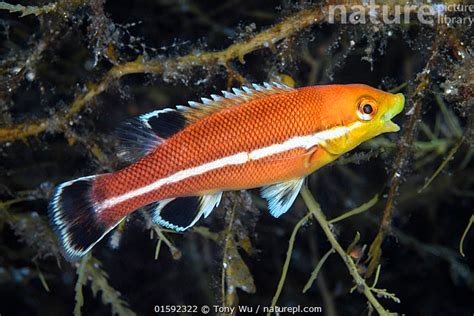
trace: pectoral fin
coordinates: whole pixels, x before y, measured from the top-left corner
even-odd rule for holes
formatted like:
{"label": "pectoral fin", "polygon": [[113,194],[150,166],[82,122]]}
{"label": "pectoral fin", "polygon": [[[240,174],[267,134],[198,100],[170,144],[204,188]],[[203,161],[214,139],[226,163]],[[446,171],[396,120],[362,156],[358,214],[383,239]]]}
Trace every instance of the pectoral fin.
{"label": "pectoral fin", "polygon": [[304,182],[304,178],[299,178],[289,181],[285,182],[263,187],[261,191],[261,196],[267,200],[269,210],[271,215],[275,217],[278,217],[287,212],[292,205],[296,198]]}

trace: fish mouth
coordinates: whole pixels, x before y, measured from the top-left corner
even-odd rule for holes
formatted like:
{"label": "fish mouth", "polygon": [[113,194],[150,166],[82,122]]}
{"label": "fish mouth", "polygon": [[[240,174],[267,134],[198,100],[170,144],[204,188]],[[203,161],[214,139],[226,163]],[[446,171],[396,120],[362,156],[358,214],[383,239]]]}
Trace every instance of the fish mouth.
{"label": "fish mouth", "polygon": [[392,96],[394,97],[392,105],[384,115],[383,114],[382,119],[384,122],[384,126],[388,132],[396,132],[400,130],[400,127],[395,123],[391,121],[391,120],[403,110],[405,102],[405,98],[403,94],[399,93]]}

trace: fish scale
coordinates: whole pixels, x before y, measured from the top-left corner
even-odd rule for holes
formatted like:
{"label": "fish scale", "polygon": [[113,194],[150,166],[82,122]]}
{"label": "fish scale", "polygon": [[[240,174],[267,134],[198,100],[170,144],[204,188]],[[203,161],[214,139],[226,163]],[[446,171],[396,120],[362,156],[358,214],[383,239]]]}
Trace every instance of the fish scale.
{"label": "fish scale", "polygon": [[[166,176],[187,168],[191,168],[207,162],[239,152],[247,152],[286,140],[292,136],[309,134],[315,131],[315,121],[320,107],[309,89],[301,89],[284,94],[278,94],[247,102],[214,114],[193,125],[189,126],[169,139],[152,153],[127,169],[97,181],[96,187],[107,192],[101,197],[113,197],[146,185],[158,178]],[[158,191],[127,201],[118,206],[117,213],[109,214],[114,218],[151,202],[174,195],[179,196],[190,193],[188,187],[200,187],[194,183],[205,184],[200,191],[212,191],[221,187],[230,188],[238,188],[240,184],[252,182],[244,177],[256,177],[261,181],[255,182],[255,187],[281,180],[281,174],[295,173],[298,177],[301,166],[290,160],[284,164],[278,163],[278,169],[285,168],[281,173],[267,172],[267,168],[272,168],[270,157],[262,164],[265,168],[261,168],[261,164],[244,166],[229,167],[223,170],[191,178],[163,188]],[[286,106],[289,104],[298,104],[303,106],[295,107]],[[239,182],[226,181],[227,177]],[[246,172],[246,168],[258,174]],[[302,155],[297,149],[297,157]],[[236,173],[242,180],[236,179]],[[161,161],[168,161],[165,166]],[[312,103],[311,107],[304,106]]]}

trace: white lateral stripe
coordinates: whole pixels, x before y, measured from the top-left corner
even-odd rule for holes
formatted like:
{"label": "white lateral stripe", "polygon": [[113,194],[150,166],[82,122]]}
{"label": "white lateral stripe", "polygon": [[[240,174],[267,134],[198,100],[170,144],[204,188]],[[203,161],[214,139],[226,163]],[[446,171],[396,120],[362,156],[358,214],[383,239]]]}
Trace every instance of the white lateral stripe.
{"label": "white lateral stripe", "polygon": [[118,196],[110,198],[97,205],[97,210],[99,211],[113,206],[135,197],[154,191],[165,185],[175,183],[191,177],[203,174],[210,171],[232,165],[244,164],[250,160],[255,160],[264,158],[270,156],[288,151],[293,149],[302,148],[308,149],[318,144],[321,144],[329,140],[341,137],[347,134],[351,130],[361,126],[361,122],[356,122],[347,127],[342,126],[319,132],[312,135],[294,137],[284,142],[253,150],[252,152],[242,152],[225,157],[194,167],[180,171],[165,178],[160,179],[150,184]]}
{"label": "white lateral stripe", "polygon": [[361,123],[357,122],[348,127],[339,127],[328,130],[322,131],[312,135],[294,137],[288,140],[283,143],[271,145],[270,146],[254,150],[249,155],[250,159],[256,160],[276,154],[298,148],[308,149],[318,144],[324,143],[328,140],[337,138],[341,137],[345,135],[352,129],[358,127]]}
{"label": "white lateral stripe", "polygon": [[187,178],[202,174],[206,172],[230,165],[242,164],[248,161],[248,157],[247,153],[243,152],[229,156],[195,167],[178,172],[168,177],[160,179],[150,184],[119,196],[107,199],[99,205],[99,209],[104,209],[123,202],[127,200],[150,192],[160,188],[164,185],[178,182]]}

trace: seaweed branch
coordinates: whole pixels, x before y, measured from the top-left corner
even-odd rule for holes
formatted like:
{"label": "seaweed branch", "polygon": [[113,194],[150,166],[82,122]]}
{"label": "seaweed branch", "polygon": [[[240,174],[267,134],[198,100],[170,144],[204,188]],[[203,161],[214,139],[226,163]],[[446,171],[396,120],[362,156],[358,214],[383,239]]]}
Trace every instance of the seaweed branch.
{"label": "seaweed branch", "polygon": [[34,250],[35,255],[32,257],[33,261],[37,259],[43,259],[53,256],[56,260],[59,267],[60,264],[60,256],[55,237],[46,220],[36,212],[26,213],[9,212],[9,206],[16,203],[22,202],[27,200],[31,200],[31,197],[20,197],[4,202],[0,200],[0,220],[5,220],[12,228],[21,241],[25,242],[29,247]]}
{"label": "seaweed branch", "polygon": [[318,275],[320,270],[324,264],[327,259],[328,259],[330,255],[334,253],[334,248],[332,248],[324,254],[319,261],[315,268],[311,274],[311,275],[304,287],[302,291],[304,293],[306,293],[307,289],[308,291],[312,285],[317,278]]}
{"label": "seaweed branch", "polygon": [[345,219],[350,217],[364,212],[368,210],[374,206],[378,201],[379,198],[377,193],[372,199],[365,203],[357,207],[352,210],[345,213],[335,218],[328,221],[329,224],[333,224],[337,222]]}
{"label": "seaweed branch", "polygon": [[356,286],[366,297],[368,301],[378,313],[380,315],[393,315],[382,306],[374,295],[378,290],[373,287],[369,287],[359,273],[356,265],[351,257],[346,253],[337,240],[331,230],[328,222],[319,205],[310,192],[307,187],[303,187],[300,193],[304,201],[310,212],[316,219],[320,225],[334,250],[337,252],[344,262],[349,272],[353,278]]}
{"label": "seaweed branch", "polygon": [[474,222],[474,213],[470,218],[467,226],[466,227],[460,240],[459,249],[460,254],[464,257],[465,257],[465,255],[463,249],[463,244],[466,237],[471,227]]}
{"label": "seaweed branch", "polygon": [[[323,17],[323,11],[317,6],[316,8],[306,9],[299,12],[274,26],[267,29],[246,40],[234,43],[222,51],[195,53],[175,58],[161,60],[159,59],[146,61],[140,56],[134,61],[115,65],[95,84],[91,84],[87,92],[78,95],[66,111],[56,117],[45,118],[30,122],[20,123],[11,127],[0,128],[0,142],[13,141],[40,134],[46,131],[57,132],[63,132],[67,128],[68,122],[94,98],[106,90],[111,84],[125,75],[141,73],[161,74],[172,69],[179,71],[196,67],[222,66],[228,69],[228,62],[237,58],[241,63],[245,63],[244,56],[252,52],[266,47],[292,35],[303,29],[321,21]],[[57,126],[52,131],[51,126]]]}
{"label": "seaweed branch", "polygon": [[447,156],[444,158],[442,162],[432,175],[431,177],[427,179],[425,183],[418,191],[418,193],[420,193],[424,191],[432,182],[436,177],[443,169],[453,157],[455,154],[459,149],[464,142],[466,138],[462,137],[461,138],[449,152]]}
{"label": "seaweed branch", "polygon": [[162,242],[164,242],[167,247],[168,247],[173,258],[173,259],[178,260],[181,258],[182,254],[180,250],[167,238],[163,232],[162,228],[158,225],[153,223],[149,217],[145,212],[141,213],[145,215],[147,220],[151,226],[151,232],[156,232],[158,239],[154,258],[157,259],[160,251]]}
{"label": "seaweed branch", "polygon": [[369,249],[369,264],[366,276],[370,277],[379,264],[381,256],[381,245],[389,229],[392,217],[394,205],[398,191],[402,181],[402,176],[405,174],[406,166],[411,151],[409,150],[416,138],[418,127],[422,112],[423,106],[423,98],[430,83],[431,75],[436,59],[439,55],[438,51],[443,37],[439,35],[431,47],[432,53],[423,70],[418,76],[419,83],[410,98],[413,103],[412,107],[409,111],[410,115],[403,127],[403,134],[397,146],[397,155],[394,162],[392,174],[390,178],[390,186],[379,230]]}
{"label": "seaweed branch", "polygon": [[[242,222],[243,218],[239,217],[242,209],[244,195],[229,194],[228,196],[225,219],[227,226],[219,235],[219,239],[215,239],[223,246],[223,252],[221,276],[221,303],[223,307],[233,307],[237,306],[239,299],[237,289],[253,294],[256,290],[252,274],[239,252],[239,247],[243,249],[247,254],[252,254],[252,248],[247,233],[247,227],[244,228]],[[208,238],[213,239],[212,233],[207,232]]]}
{"label": "seaweed branch", "polygon": [[34,262],[37,270],[38,276],[43,286],[46,291],[46,292],[50,292],[50,289],[48,284],[37,262],[35,260]]}
{"label": "seaweed branch", "polygon": [[[466,264],[465,260],[462,260],[461,255],[450,248],[442,245],[422,242],[414,237],[395,227],[391,228],[398,241],[407,248],[410,247],[414,249],[423,257],[427,255],[444,260],[449,264],[452,275],[464,281],[470,288],[474,288],[474,276],[468,264]],[[377,220],[373,217],[368,216],[368,220],[374,224],[377,224]],[[467,228],[474,222],[474,214],[471,218]],[[465,230],[465,234],[467,234],[467,230]]]}
{"label": "seaweed branch", "polygon": [[102,292],[102,300],[104,304],[110,304],[112,309],[112,314],[121,316],[124,315],[136,315],[133,311],[129,309],[128,305],[120,296],[119,292],[109,285],[108,280],[108,276],[106,272],[101,269],[101,262],[90,254],[87,254],[81,261],[77,269],[77,273],[78,277],[75,288],[75,299],[76,303],[74,309],[74,316],[81,316],[81,309],[84,303],[83,292],[83,287],[90,281],[93,294],[97,296],[99,292]]}
{"label": "seaweed branch", "polygon": [[78,277],[76,282],[75,289],[75,303],[74,310],[73,312],[74,316],[80,316],[81,314],[81,310],[83,306],[84,302],[83,293],[83,288],[85,285],[87,281],[86,274],[85,270],[87,262],[90,258],[90,254],[87,254],[80,262],[80,263],[76,271]]}
{"label": "seaweed branch", "polygon": [[82,0],[64,0],[55,2],[41,6],[24,6],[20,4],[15,5],[2,1],[0,3],[0,10],[7,10],[11,13],[21,13],[20,17],[24,17],[29,15],[33,15],[37,16],[45,14],[64,12],[68,8],[76,7],[87,2],[88,1]]}
{"label": "seaweed branch", "polygon": [[[295,241],[296,235],[299,230],[307,221],[311,215],[311,213],[306,214],[300,221],[298,221],[294,228],[290,237],[286,258],[283,267],[279,283],[278,284],[277,289],[272,300],[270,309],[271,311],[275,307],[280,295],[281,294],[288,270],[292,254]],[[270,316],[270,312],[266,315]]]}
{"label": "seaweed branch", "polygon": [[221,276],[221,302],[223,306],[230,306],[231,303],[227,295],[226,284],[226,279],[228,272],[229,265],[228,254],[229,248],[231,248],[234,244],[232,232],[232,228],[234,220],[235,208],[236,204],[235,202],[230,212],[230,217],[228,227],[225,232],[224,244],[223,253],[222,267]]}
{"label": "seaweed branch", "polygon": [[380,289],[376,288],[378,281],[381,268],[381,266],[380,264],[377,268],[373,284],[370,288],[370,290],[377,294],[378,297],[382,297],[390,299],[397,303],[400,303],[400,300],[395,294],[387,292],[387,290],[385,289]]}

